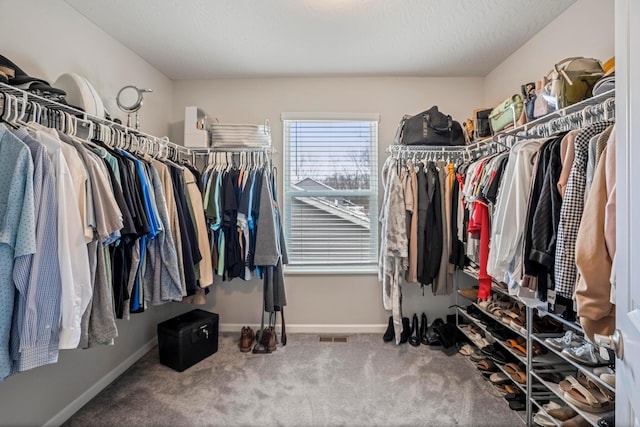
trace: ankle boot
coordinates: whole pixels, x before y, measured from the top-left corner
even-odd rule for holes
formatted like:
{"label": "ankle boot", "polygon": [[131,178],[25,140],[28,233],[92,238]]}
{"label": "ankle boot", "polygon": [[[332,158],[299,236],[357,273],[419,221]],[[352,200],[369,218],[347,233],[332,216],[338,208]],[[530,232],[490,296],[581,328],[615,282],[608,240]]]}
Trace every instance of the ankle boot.
{"label": "ankle boot", "polygon": [[269,327],[264,328],[263,333],[261,339],[261,344],[268,348],[272,352],[276,350],[276,335],[275,331],[273,327],[269,326]]}
{"label": "ankle boot", "polygon": [[401,335],[400,343],[402,344],[407,342],[411,333],[411,328],[409,318],[403,317],[402,320],[402,325],[403,327]]}
{"label": "ankle boot", "polygon": [[395,336],[394,331],[393,318],[391,315],[389,318],[388,327],[386,331],[383,336],[383,341],[385,342],[389,342],[393,340]]}
{"label": "ankle boot", "polygon": [[414,314],[412,320],[411,331],[410,336],[408,340],[410,345],[416,347],[420,345],[419,329],[418,322],[418,318],[417,314]]}
{"label": "ankle boot", "polygon": [[250,327],[246,326],[241,329],[241,335],[239,347],[240,347],[240,351],[245,353],[251,351],[254,338],[254,331]]}
{"label": "ankle boot", "polygon": [[421,318],[420,330],[420,334],[419,336],[420,340],[423,345],[428,345],[427,330],[428,332],[428,321],[426,313],[422,313]]}

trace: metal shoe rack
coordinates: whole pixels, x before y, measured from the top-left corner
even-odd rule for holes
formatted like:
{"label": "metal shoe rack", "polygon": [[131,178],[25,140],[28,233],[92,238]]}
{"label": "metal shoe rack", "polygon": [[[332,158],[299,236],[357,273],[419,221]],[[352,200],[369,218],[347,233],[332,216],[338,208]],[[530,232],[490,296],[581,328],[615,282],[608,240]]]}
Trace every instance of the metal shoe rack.
{"label": "metal shoe rack", "polygon": [[[481,331],[490,343],[498,344],[511,358],[510,362],[515,361],[525,367],[526,383],[521,384],[513,380],[512,385],[518,388],[525,396],[525,411],[515,411],[526,425],[532,425],[533,410],[532,405],[536,401],[554,398],[553,394],[538,380],[532,381],[531,369],[534,365],[543,369],[550,369],[563,363],[562,359],[550,353],[533,357],[531,336],[533,336],[532,329],[532,310],[526,308],[526,331],[505,323],[499,318],[486,310],[475,302],[467,301],[474,306],[481,315],[481,320],[468,314],[466,310],[460,307],[462,297],[458,297],[457,306],[458,319],[463,318],[466,324],[470,324]],[[519,355],[506,341],[494,337],[488,330],[489,324],[495,324],[503,326],[513,333],[526,340],[526,356]],[[506,290],[493,283],[492,291],[503,297],[508,297],[515,303],[521,303],[518,297],[509,295]],[[501,364],[494,363],[508,378],[512,377]],[[477,273],[465,269],[463,273],[477,279]],[[458,323],[459,330],[471,340],[466,330],[462,328],[463,324]]]}
{"label": "metal shoe rack", "polygon": [[[525,366],[526,384],[522,384],[512,381],[513,385],[521,390],[526,396],[526,411],[517,412],[525,425],[530,426],[536,425],[533,419],[535,413],[547,414],[542,405],[548,401],[553,401],[570,407],[591,425],[596,427],[599,419],[611,412],[592,413],[581,409],[566,400],[560,386],[550,380],[551,375],[563,378],[568,375],[576,377],[577,373],[582,373],[589,379],[613,394],[616,390],[594,373],[594,369],[571,360],[547,344],[544,339],[551,337],[561,337],[567,329],[584,337],[584,332],[578,324],[567,320],[552,312],[540,312],[536,309],[529,307],[515,295],[510,295],[507,290],[493,282],[492,293],[516,303],[520,303],[525,307],[526,321],[524,330],[505,323],[499,318],[486,310],[476,302],[468,300],[456,293],[456,307],[459,330],[472,341],[466,330],[461,327],[460,319],[464,319],[464,324],[469,324],[480,330],[491,343],[497,343],[508,355],[513,360]],[[581,127],[583,120],[575,120],[576,117],[583,118],[590,114],[594,116],[599,114],[604,118],[612,117],[614,107],[613,90],[572,106],[530,123],[526,127],[515,129],[493,137],[493,140],[504,141],[510,138],[517,139],[519,132],[542,137],[561,130],[569,130]],[[504,341],[492,336],[488,329],[492,323],[504,326],[510,331],[526,340],[526,356],[519,355]],[[563,326],[563,332],[553,334],[543,333],[534,333],[533,324],[546,315]],[[470,315],[460,304],[472,304],[480,315],[480,319]],[[545,349],[546,353],[538,356],[533,356],[533,343]],[[478,279],[478,272],[468,269],[458,273]],[[503,366],[495,365],[510,378]],[[561,422],[549,416],[559,427]],[[461,279],[455,280],[457,288]]]}
{"label": "metal shoe rack", "polygon": [[[544,338],[555,337],[560,337],[565,333],[533,333],[533,323],[544,316],[548,316],[563,326],[565,331],[570,330],[584,337],[584,331],[577,323],[569,321],[554,313],[538,313],[538,310],[526,306],[526,332],[502,322],[502,320],[485,310],[475,302],[467,301],[471,304],[482,314],[482,321],[470,315],[460,305],[456,308],[458,315],[465,319],[465,324],[458,323],[459,330],[472,341],[466,330],[460,326],[471,324],[481,331],[489,341],[497,343],[516,361],[524,365],[527,380],[525,385],[512,381],[526,396],[526,411],[517,413],[526,425],[530,426],[535,425],[533,418],[534,413],[539,412],[546,414],[543,403],[550,400],[569,406],[592,426],[596,426],[599,419],[611,412],[593,413],[581,409],[565,399],[564,394],[559,385],[549,380],[548,375],[555,374],[563,377],[569,375],[576,376],[577,372],[581,372],[588,378],[615,394],[615,388],[603,381],[599,376],[594,373],[594,368],[575,362],[547,344]],[[526,357],[519,355],[504,341],[494,337],[487,329],[491,322],[504,326],[514,333],[526,339]],[[510,298],[513,302],[523,303],[517,296],[511,295],[506,290],[494,283],[491,290],[505,298]],[[538,356],[533,356],[533,346],[534,342],[543,347],[546,353]],[[476,279],[477,273],[465,268],[464,273]],[[495,365],[510,378],[510,376],[500,364]],[[458,297],[458,306],[464,297]],[[560,421],[556,425],[560,426]]]}

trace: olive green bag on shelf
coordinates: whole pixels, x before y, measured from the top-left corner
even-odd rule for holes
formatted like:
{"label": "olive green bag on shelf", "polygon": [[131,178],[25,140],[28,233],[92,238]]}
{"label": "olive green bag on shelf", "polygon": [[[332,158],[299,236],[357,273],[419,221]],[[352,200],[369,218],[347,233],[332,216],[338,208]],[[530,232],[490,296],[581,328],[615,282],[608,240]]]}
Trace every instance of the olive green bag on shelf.
{"label": "olive green bag on shelf", "polygon": [[519,94],[515,94],[505,100],[493,109],[489,115],[491,127],[494,133],[501,131],[511,124],[515,126],[523,111],[524,103],[522,96]]}
{"label": "olive green bag on shelf", "polygon": [[598,59],[579,57],[572,57],[564,59],[555,65],[553,70],[547,76],[548,81],[546,88],[552,103],[557,109],[561,109],[591,97],[592,95],[592,89],[596,82],[605,74],[601,63]]}

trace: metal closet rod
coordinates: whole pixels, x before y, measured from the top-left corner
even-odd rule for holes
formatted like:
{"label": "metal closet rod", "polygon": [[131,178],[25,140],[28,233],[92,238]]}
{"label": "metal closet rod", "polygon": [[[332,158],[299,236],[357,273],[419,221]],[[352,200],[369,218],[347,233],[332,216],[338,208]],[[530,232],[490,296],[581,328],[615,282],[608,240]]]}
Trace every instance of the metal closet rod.
{"label": "metal closet rod", "polygon": [[[101,124],[118,129],[126,134],[132,134],[132,135],[146,138],[160,145],[164,145],[169,147],[176,151],[188,153],[187,148],[169,141],[168,138],[162,138],[152,135],[146,133],[106,119],[95,116],[65,104],[60,103],[6,84],[0,82],[0,93],[12,95],[22,99],[22,103],[34,102],[46,108],[54,110],[60,110],[76,116],[82,117],[83,121],[90,121],[96,124]],[[4,105],[0,103],[0,116],[4,110]]]}
{"label": "metal closet rod", "polygon": [[482,141],[476,142],[472,144],[463,146],[423,146],[417,145],[413,146],[397,145],[389,146],[386,151],[396,158],[403,157],[407,155],[414,155],[423,154],[429,156],[437,155],[438,157],[451,156],[463,156],[471,158],[474,153],[479,152],[483,152],[487,150],[493,150],[500,151],[500,147],[508,149],[510,147],[496,140],[488,139]]}
{"label": "metal closet rod", "polygon": [[[415,146],[393,145],[389,146],[386,151],[394,155],[402,153],[442,153],[471,152],[488,148],[494,144],[510,149],[511,144],[505,144],[503,140],[513,140],[532,138],[538,138],[542,136],[547,136],[561,129],[568,130],[580,128],[589,119],[598,118],[607,119],[613,117],[615,109],[615,89],[587,99],[560,110],[554,111],[542,117],[515,128],[500,132],[490,137],[466,146]],[[566,129],[569,125],[571,129]],[[562,123],[566,126],[561,127]]]}
{"label": "metal closet rod", "polygon": [[615,108],[615,89],[587,99],[559,110],[553,111],[544,116],[527,123],[519,127],[500,132],[495,135],[480,142],[501,139],[499,138],[514,137],[517,139],[525,139],[532,136],[537,137],[551,135],[553,131],[545,133],[553,124],[562,123],[569,124],[572,120],[574,128],[578,128],[587,120],[594,117],[601,117],[605,119],[609,118],[608,113],[613,113]]}
{"label": "metal closet rod", "polygon": [[191,153],[200,154],[205,154],[219,152],[229,152],[233,153],[248,152],[264,152],[268,154],[272,154],[277,153],[277,149],[270,147],[248,147],[237,146],[233,147],[218,147],[196,148],[189,148]]}
{"label": "metal closet rod", "polygon": [[[92,115],[70,106],[12,86],[4,83],[0,83],[0,93],[14,96],[22,103],[34,102],[46,108],[53,110],[59,110],[81,118],[86,122],[90,121],[96,124],[101,124],[118,129],[126,134],[130,134],[139,137],[143,137],[157,144],[161,147],[167,147],[173,151],[185,156],[193,156],[199,153],[220,152],[262,151],[277,152],[270,147],[237,147],[192,149],[172,142],[166,138],[162,138],[152,135],[146,133],[109,120]],[[4,103],[0,102],[0,117],[4,112]]]}

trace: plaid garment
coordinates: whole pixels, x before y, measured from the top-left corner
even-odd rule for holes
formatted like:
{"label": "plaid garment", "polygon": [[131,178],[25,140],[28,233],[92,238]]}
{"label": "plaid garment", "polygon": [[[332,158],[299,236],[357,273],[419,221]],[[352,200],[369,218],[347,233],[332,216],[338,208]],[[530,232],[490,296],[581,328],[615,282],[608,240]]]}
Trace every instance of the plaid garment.
{"label": "plaid garment", "polygon": [[555,257],[555,290],[558,295],[568,298],[572,297],[577,279],[577,269],[575,261],[575,245],[584,207],[589,142],[591,138],[601,133],[609,126],[613,124],[613,120],[594,123],[583,130],[577,137],[575,141],[575,156],[568,180],[564,197],[561,208]]}

